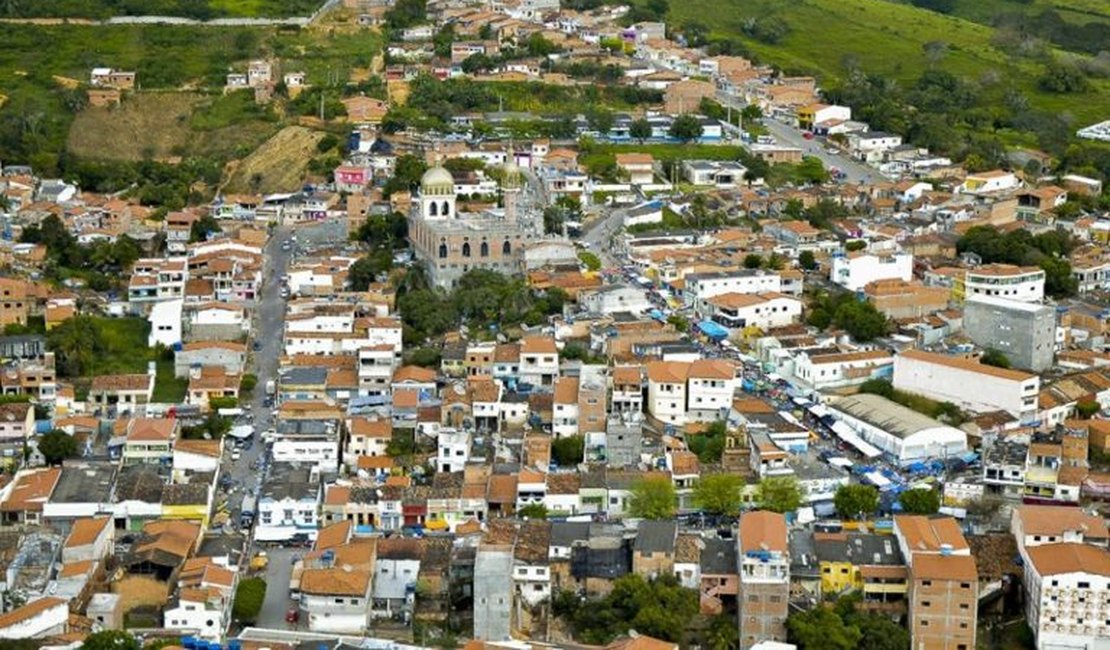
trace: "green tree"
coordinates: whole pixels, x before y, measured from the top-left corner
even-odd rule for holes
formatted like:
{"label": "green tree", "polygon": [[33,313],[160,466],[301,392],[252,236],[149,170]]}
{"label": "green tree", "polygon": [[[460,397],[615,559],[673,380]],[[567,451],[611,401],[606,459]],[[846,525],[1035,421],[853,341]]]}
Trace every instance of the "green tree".
{"label": "green tree", "polygon": [[768,476],[760,480],[758,487],[758,500],[762,509],[778,513],[785,513],[794,511],[801,505],[802,496],[798,481],[792,476]]}
{"label": "green tree", "polygon": [[602,266],[602,263],[599,257],[590,251],[582,250],[578,252],[578,257],[588,271],[595,272],[600,270]]}
{"label": "green tree", "polygon": [[584,460],[584,437],[580,435],[573,435],[553,439],[551,446],[551,452],[552,458],[560,467],[572,467],[576,466]]}
{"label": "green tree", "polygon": [[887,317],[875,308],[873,304],[867,301],[861,301],[853,298],[841,301],[832,314],[832,319],[835,324],[845,330],[856,340],[862,342],[870,341],[883,335],[888,331],[889,325]]}
{"label": "green tree", "polygon": [[379,274],[386,273],[392,266],[392,256],[388,251],[378,250],[361,257],[352,264],[348,271],[348,281],[353,291],[365,291],[375,281]]}
{"label": "green tree", "polygon": [[641,118],[632,121],[629,125],[629,135],[642,144],[644,141],[652,136],[652,128],[650,123],[645,118]]}
{"label": "green tree", "polygon": [[699,609],[697,592],[680,586],[674,576],[666,574],[649,581],[637,574],[628,574],[614,581],[612,591],[604,597],[580,602],[572,595],[553,598],[553,608],[567,619],[576,638],[584,643],[603,645],[632,629],[649,636],[671,642],[682,641],[688,623],[698,615]]}
{"label": "green tree", "polygon": [[756,104],[749,104],[744,107],[741,112],[742,118],[746,121],[760,120],[763,116],[762,108]]}
{"label": "green tree", "polygon": [[42,435],[38,441],[38,448],[45,458],[47,463],[52,465],[57,464],[66,459],[77,455],[78,447],[76,440],[64,431],[55,429]]}
{"label": "green tree", "polygon": [[1077,402],[1076,409],[1078,416],[1082,419],[1090,419],[1101,410],[1101,406],[1097,401],[1089,399],[1084,399]]}
{"label": "green tree", "polygon": [[398,0],[391,9],[385,12],[384,17],[385,23],[390,29],[399,30],[420,24],[426,21],[427,15],[426,0]]}
{"label": "green tree", "polygon": [[675,117],[668,131],[669,136],[678,140],[683,143],[687,143],[701,137],[703,133],[703,128],[699,119],[696,115],[685,113]]}
{"label": "green tree", "polygon": [[857,627],[846,625],[839,615],[824,605],[819,605],[811,610],[793,613],[788,616],[786,624],[789,641],[798,645],[801,650],[855,650],[863,636]]}
{"label": "green tree", "polygon": [[395,162],[393,175],[383,187],[383,196],[387,197],[396,191],[413,190],[418,186],[423,175],[427,169],[427,165],[422,157],[411,154],[405,154],[398,157]]}
{"label": "green tree", "polygon": [[866,381],[860,385],[859,392],[879,395],[890,400],[894,395],[894,390],[893,386],[889,380],[884,378],[874,378]]}
{"label": "green tree", "polygon": [[244,622],[254,622],[261,610],[264,600],[267,586],[265,580],[260,577],[252,577],[240,580],[235,596],[232,614],[237,621]]}
{"label": "green tree", "polygon": [[938,492],[932,489],[926,488],[916,488],[903,492],[898,498],[904,512],[910,514],[928,515],[938,513],[941,503],[940,496]]}
{"label": "green tree", "polygon": [[820,158],[812,156],[806,156],[796,167],[795,172],[799,180],[804,183],[810,183],[819,184],[828,182],[830,177]]}
{"label": "green tree", "polygon": [[865,249],[867,246],[867,242],[863,240],[854,240],[846,242],[845,247],[845,252],[853,252]]}
{"label": "green tree", "polygon": [[542,520],[546,519],[549,513],[547,508],[541,503],[533,503],[525,506],[517,511],[517,515],[522,518]]}
{"label": "green tree", "polygon": [[1005,369],[1011,368],[1011,362],[1005,354],[995,348],[991,348],[984,351],[980,358],[980,362],[986,365],[992,366]]}
{"label": "green tree", "polygon": [[649,478],[636,481],[631,488],[631,497],[629,507],[629,513],[632,517],[655,520],[673,519],[677,508],[677,494],[672,482],[666,478]]}
{"label": "green tree", "polygon": [[800,253],[798,258],[799,266],[806,271],[812,271],[817,269],[818,265],[813,252],[809,250],[805,250]]}
{"label": "green tree", "polygon": [[720,462],[725,447],[727,435],[727,423],[721,419],[710,424],[701,434],[688,436],[687,441],[689,450],[696,454],[702,463],[711,464]]}
{"label": "green tree", "polygon": [[50,349],[54,351],[60,374],[67,377],[79,377],[89,373],[95,360],[106,350],[106,344],[99,328],[92,317],[85,315],[78,315],[63,322],[52,329],[47,335],[47,342]]}
{"label": "green tree", "polygon": [[871,486],[859,484],[841,485],[834,496],[834,505],[839,515],[845,519],[864,519],[876,511],[879,503],[879,494],[877,489]]}
{"label": "green tree", "polygon": [[739,631],[735,615],[723,613],[712,618],[706,632],[704,646],[711,650],[739,650]]}
{"label": "green tree", "polygon": [[190,228],[190,242],[198,242],[207,240],[210,233],[217,233],[221,231],[221,227],[216,219],[210,215],[205,215],[194,221]]}
{"label": "green tree", "polygon": [[442,356],[438,349],[427,347],[422,347],[408,351],[406,355],[406,363],[413,365],[430,368],[439,368],[441,364]]}
{"label": "green tree", "polygon": [[744,267],[748,269],[757,269],[762,267],[763,263],[763,257],[756,253],[750,253],[745,256],[743,263]]}
{"label": "green tree", "polygon": [[242,376],[240,384],[240,392],[250,394],[257,385],[258,378],[255,374],[247,373]]}
{"label": "green tree", "polygon": [[675,327],[675,330],[679,332],[688,332],[690,328],[690,322],[684,315],[675,313],[667,317],[667,323]]}
{"label": "green tree", "polygon": [[1039,87],[1043,90],[1055,93],[1076,93],[1085,92],[1090,89],[1090,83],[1082,70],[1077,66],[1066,63],[1055,62],[1048,65],[1042,75],[1037,81]]}
{"label": "green tree", "polygon": [[733,474],[709,474],[701,477],[694,487],[693,494],[694,504],[700,509],[710,514],[735,516],[739,515],[741,503],[741,490],[744,484],[743,479]]}
{"label": "green tree", "polygon": [[105,630],[88,635],[82,643],[82,650],[140,650],[141,646],[136,638],[128,632],[119,630]]}

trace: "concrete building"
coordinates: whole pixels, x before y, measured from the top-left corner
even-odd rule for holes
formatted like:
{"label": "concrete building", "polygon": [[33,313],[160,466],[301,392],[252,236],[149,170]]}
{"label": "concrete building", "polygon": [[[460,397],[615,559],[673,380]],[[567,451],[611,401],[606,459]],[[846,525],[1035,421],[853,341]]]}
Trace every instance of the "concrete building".
{"label": "concrete building", "polygon": [[473,596],[473,637],[481,641],[503,641],[510,638],[512,599],[512,581],[508,578],[511,577],[514,560],[511,546],[484,545],[479,547],[474,561]]}
{"label": "concrete building", "polygon": [[1053,366],[1056,334],[1056,313],[1053,307],[1027,302],[981,295],[970,297],[965,305],[963,322],[965,333],[978,346],[1003,352],[1014,367],[1041,373]]}
{"label": "concrete building", "polygon": [[897,252],[872,253],[861,251],[833,257],[829,277],[830,281],[852,291],[862,290],[867,284],[881,280],[894,279],[909,282],[913,276],[913,254]]}
{"label": "concrete building", "polygon": [[32,639],[41,638],[66,632],[69,619],[69,608],[66,599],[52,597],[44,597],[17,608],[0,616],[0,639]]}
{"label": "concrete building", "polygon": [[961,287],[958,282],[955,291],[957,298],[970,298],[974,296],[996,297],[1025,302],[1042,302],[1044,298],[1045,272],[1038,267],[1022,267],[1004,264],[990,264],[967,270]]}
{"label": "concrete building", "polygon": [[728,293],[754,294],[770,292],[777,293],[782,291],[782,280],[779,274],[756,269],[742,269],[742,270],[705,273],[692,273],[685,276],[685,288],[683,292],[686,306],[693,307],[701,300]]}
{"label": "concrete building", "polygon": [[739,625],[740,647],[746,650],[763,641],[784,641],[786,637],[785,621],[787,617],[790,591],[790,562],[786,523],[783,515],[765,511],[752,511],[741,515],[738,545],[738,563],[740,575],[739,596]]}
{"label": "concrete building", "polygon": [[1003,410],[1025,422],[1036,421],[1040,381],[1037,375],[1021,371],[988,366],[967,358],[908,349],[895,357],[893,385],[897,389],[922,395],[938,401],[949,401],[965,409],[977,412]]}
{"label": "concrete building", "polygon": [[451,173],[441,167],[430,168],[422,177],[420,195],[409,218],[409,237],[417,259],[425,263],[433,284],[441,288],[450,288],[467,271],[480,268],[511,274],[520,271],[525,245],[543,234],[542,215],[520,215],[517,210],[521,181],[521,171],[513,165],[507,167],[502,187],[505,207],[503,211],[477,214],[461,213],[457,210],[455,184]]}
{"label": "concrete building", "polygon": [[909,611],[911,647],[944,650],[971,650],[975,648],[978,602],[978,571],[967,542],[954,518],[941,516],[900,515],[894,517],[894,531],[900,549],[910,568],[909,593]]}
{"label": "concrete building", "polygon": [[779,293],[761,293],[755,294],[728,293],[718,295],[699,301],[698,314],[730,329],[742,329],[748,327],[767,329],[789,325],[799,321],[802,310],[802,302],[796,299]]}
{"label": "concrete building", "polygon": [[967,451],[967,434],[961,430],[944,424],[878,395],[868,394],[859,394],[840,398],[831,404],[830,409],[840,421],[846,424],[863,440],[891,456],[903,465],[932,458],[940,459],[957,457]]}

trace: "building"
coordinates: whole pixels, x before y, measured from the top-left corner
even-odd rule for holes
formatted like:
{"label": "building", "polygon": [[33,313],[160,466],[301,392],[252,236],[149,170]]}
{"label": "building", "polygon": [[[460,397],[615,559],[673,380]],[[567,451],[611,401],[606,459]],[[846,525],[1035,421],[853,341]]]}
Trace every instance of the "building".
{"label": "building", "polygon": [[1001,170],[988,171],[968,174],[963,184],[959,185],[958,192],[966,194],[980,195],[1016,190],[1020,187],[1021,183],[1014,173]]}
{"label": "building", "polygon": [[54,597],[44,597],[17,608],[0,616],[0,639],[36,639],[66,633],[69,621],[69,607],[66,599]]}
{"label": "building", "polygon": [[892,319],[920,318],[947,308],[951,292],[947,288],[926,286],[916,281],[905,282],[898,279],[876,281],[868,284],[863,289],[868,299],[878,311]]}
{"label": "building", "polygon": [[968,298],[964,308],[963,324],[966,335],[979,347],[1001,351],[1014,367],[1041,373],[1053,366],[1056,338],[1056,311],[1052,306],[981,295],[976,295]]}
{"label": "building", "polygon": [[764,330],[793,324],[801,318],[802,302],[787,295],[776,293],[759,293],[755,294],[727,293],[718,295],[699,301],[698,311],[702,316],[730,329],[743,329],[747,327],[756,327]]}
{"label": "building", "polygon": [[799,128],[805,130],[813,130],[815,126],[834,120],[842,122],[851,120],[851,107],[816,103],[801,107],[796,110]]}
{"label": "building", "polygon": [[836,417],[867,443],[888,454],[902,465],[930,459],[956,458],[967,452],[967,434],[961,430],[935,420],[878,395],[862,393],[837,399],[829,407]]}
{"label": "building", "polygon": [[908,570],[896,540],[892,536],[867,533],[838,532],[834,533],[814,532],[813,544],[819,570],[822,595],[838,595],[848,591],[860,592],[862,598],[861,605],[865,608],[873,608],[890,612],[904,610],[908,589]]}
{"label": "building", "polygon": [[978,603],[978,571],[967,542],[954,518],[942,516],[899,515],[894,517],[894,533],[900,549],[910,568],[909,611],[911,647],[946,650],[975,650]]}
{"label": "building", "polygon": [[511,638],[512,586],[511,576],[514,560],[511,546],[483,545],[478,548],[474,562],[473,593],[473,635],[475,639],[483,641],[499,641]]}
{"label": "building", "polygon": [[969,298],[976,296],[996,297],[1024,302],[1044,302],[1045,271],[1037,267],[1021,267],[1004,264],[991,264],[967,270],[962,285],[955,286],[955,294],[958,299]]}
{"label": "building", "polygon": [[693,160],[683,160],[682,165],[682,172],[687,181],[694,185],[701,186],[711,186],[720,189],[729,189],[744,185],[747,168],[735,161]]}
{"label": "building", "polygon": [[273,541],[292,540],[298,535],[305,539],[314,539],[317,531],[318,518],[318,508],[321,492],[318,480],[310,469],[287,463],[274,462],[268,482],[264,484],[260,492],[257,505],[258,513],[254,534],[256,541]]}
{"label": "building", "polygon": [[409,218],[409,236],[416,258],[425,264],[433,284],[442,288],[450,288],[467,271],[480,268],[511,274],[521,271],[524,246],[543,235],[542,216],[518,214],[517,206],[522,174],[514,165],[508,165],[502,185],[505,206],[503,211],[477,214],[460,213],[457,208],[455,182],[449,171],[441,167],[430,168],[422,178],[419,200]]}
{"label": "building", "polygon": [[683,293],[686,306],[693,307],[701,300],[728,293],[754,294],[759,293],[778,293],[782,291],[782,277],[778,274],[756,269],[742,269],[742,270],[705,273],[693,273],[685,275],[685,286]]}
{"label": "building", "polygon": [[747,649],[762,641],[784,641],[786,637],[785,621],[787,617],[790,592],[790,562],[786,523],[783,515],[766,511],[752,511],[741,515],[738,549],[740,581],[739,590],[739,626],[740,648]]}
{"label": "building", "polygon": [[829,277],[830,281],[852,291],[859,291],[872,282],[893,279],[909,282],[913,277],[913,254],[897,252],[872,253],[861,251],[833,257]]}
{"label": "building", "polygon": [[817,391],[822,391],[859,385],[872,378],[889,377],[892,370],[894,359],[892,354],[885,350],[868,350],[849,352],[828,352],[812,353],[804,351],[797,354],[794,360],[793,376],[791,382],[801,388]]}
{"label": "building", "polygon": [[[968,358],[908,349],[895,357],[893,384],[896,389],[922,395],[941,402],[947,401],[974,412],[1006,411],[1023,422],[1036,421],[1040,381],[1038,376],[1027,372],[990,366]],[[973,385],[976,390],[966,390]]]}
{"label": "building", "polygon": [[1099,648],[1110,635],[1110,553],[1107,549],[1082,543],[1065,542],[1044,544],[1021,550],[1025,561],[1023,574],[1026,599],[1026,619],[1036,638],[1037,649]]}

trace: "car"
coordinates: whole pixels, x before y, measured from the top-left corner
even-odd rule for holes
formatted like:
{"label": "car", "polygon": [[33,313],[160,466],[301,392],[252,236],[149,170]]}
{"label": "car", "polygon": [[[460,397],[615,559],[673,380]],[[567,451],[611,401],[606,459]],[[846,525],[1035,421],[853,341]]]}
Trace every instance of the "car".
{"label": "car", "polygon": [[803,138],[807,140],[811,140],[815,137],[813,133],[809,131],[805,131],[804,133],[803,131]]}
{"label": "car", "polygon": [[261,341],[257,340],[255,340],[252,344],[252,348],[254,351],[258,351],[262,349],[262,345]]}
{"label": "car", "polygon": [[296,608],[290,608],[286,613],[285,617],[285,621],[288,623],[293,624],[297,623],[299,619],[299,610]]}

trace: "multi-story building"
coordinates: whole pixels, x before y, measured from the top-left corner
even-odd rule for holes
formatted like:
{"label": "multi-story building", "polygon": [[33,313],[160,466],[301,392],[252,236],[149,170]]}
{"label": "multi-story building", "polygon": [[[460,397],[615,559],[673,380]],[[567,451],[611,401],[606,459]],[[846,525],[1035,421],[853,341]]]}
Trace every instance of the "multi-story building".
{"label": "multi-story building", "polygon": [[188,261],[182,258],[148,259],[137,260],[133,266],[128,288],[128,300],[132,305],[132,309],[138,313],[145,312],[151,303],[167,300],[183,299],[185,295],[185,288],[189,275]]}
{"label": "multi-story building", "polygon": [[561,377],[556,379],[553,402],[552,433],[557,437],[573,436],[579,433],[579,377]]}
{"label": "multi-story building", "polygon": [[894,359],[890,352],[885,350],[869,350],[852,352],[835,352],[823,351],[819,353],[800,352],[796,357],[794,363],[792,382],[802,388],[820,391],[847,387],[861,384],[871,378],[889,376],[893,366]]}
{"label": "multi-story building", "polygon": [[739,594],[739,635],[740,647],[745,650],[762,641],[784,641],[786,637],[786,622],[790,592],[790,562],[786,523],[783,515],[766,511],[752,511],[741,515],[738,545],[738,563],[740,575]]}
{"label": "multi-story building", "polygon": [[700,301],[698,312],[705,317],[730,329],[742,329],[748,327],[756,327],[763,329],[785,326],[797,322],[801,315],[802,309],[802,302],[786,295],[775,293],[743,294],[738,293],[728,293],[714,296]]}
{"label": "multi-story building", "polygon": [[719,295],[729,293],[751,294],[766,293],[780,293],[782,288],[782,280],[779,274],[757,269],[742,269],[742,270],[701,273],[690,273],[685,276],[685,287],[683,293],[686,306],[693,307],[700,302]]}
{"label": "multi-story building", "polygon": [[[895,388],[941,401],[951,402],[963,408],[977,412],[1003,410],[1025,422],[1036,421],[1040,381],[1037,375],[1022,371],[989,366],[968,358],[908,349],[895,357],[893,383]],[[968,391],[967,386],[975,386],[976,390]]]}
{"label": "multi-story building", "polygon": [[1038,372],[1049,369],[1053,364],[1056,341],[1056,310],[1050,306],[1028,302],[982,295],[969,296],[964,308],[963,326],[967,336],[977,345],[984,348],[992,348],[1004,353],[1013,366]]}
{"label": "multi-story building", "polygon": [[548,337],[532,336],[521,339],[519,369],[520,381],[537,386],[553,386],[555,379],[559,373],[559,355],[554,338]]}
{"label": "multi-story building", "polygon": [[968,269],[961,283],[958,275],[954,287],[955,298],[960,299],[981,296],[995,297],[1024,302],[1043,302],[1046,272],[1038,267],[1022,267],[1004,264],[989,264],[972,269]]}
{"label": "multi-story building", "polygon": [[665,423],[676,425],[686,424],[686,395],[689,363],[673,361],[656,361],[647,364],[648,389],[647,394],[647,409],[653,417]]}
{"label": "multi-story building", "polygon": [[257,505],[258,513],[254,534],[257,541],[276,541],[291,540],[299,535],[306,539],[315,539],[319,520],[318,512],[321,490],[318,479],[313,470],[288,463],[274,463],[269,478],[261,489]]}
{"label": "multi-story building", "polygon": [[737,376],[737,366],[730,361],[719,359],[700,359],[690,363],[687,373],[687,393],[686,416],[688,420],[705,421],[715,421],[723,418],[732,404],[734,395],[742,382]]}
{"label": "multi-story building", "polygon": [[913,254],[894,251],[878,253],[860,251],[834,257],[830,269],[830,281],[846,288],[851,291],[859,291],[872,282],[893,279],[909,282],[913,276]]}
{"label": "multi-story building", "polygon": [[620,414],[627,413],[638,414],[643,412],[643,372],[641,366],[616,366],[612,372],[612,388],[610,408],[610,412]]}

